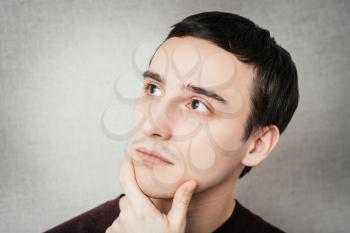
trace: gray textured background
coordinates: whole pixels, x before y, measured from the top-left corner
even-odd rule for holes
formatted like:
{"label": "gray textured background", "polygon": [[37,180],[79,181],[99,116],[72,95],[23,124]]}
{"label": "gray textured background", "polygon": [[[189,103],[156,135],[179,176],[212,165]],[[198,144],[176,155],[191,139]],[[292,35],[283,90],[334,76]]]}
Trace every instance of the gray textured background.
{"label": "gray textured background", "polygon": [[[131,105],[118,102],[112,87],[118,77],[121,81],[117,89],[125,95],[133,98],[140,82],[133,75],[133,60],[141,68],[149,57],[150,48],[163,40],[171,25],[188,15],[204,11],[219,10],[237,13],[247,17],[269,30],[279,43],[290,51],[298,67],[301,99],[299,106],[292,121],[269,159],[239,182],[236,193],[241,203],[288,232],[350,232],[350,180],[349,129],[350,5],[349,1],[217,1],[26,1],[14,1],[0,0],[0,204],[0,232],[40,232],[118,195],[121,191],[118,181],[119,167],[126,140],[117,141],[105,134],[101,128],[102,113],[106,111],[105,124],[110,131],[128,132]],[[136,58],[131,57],[136,50]]]}

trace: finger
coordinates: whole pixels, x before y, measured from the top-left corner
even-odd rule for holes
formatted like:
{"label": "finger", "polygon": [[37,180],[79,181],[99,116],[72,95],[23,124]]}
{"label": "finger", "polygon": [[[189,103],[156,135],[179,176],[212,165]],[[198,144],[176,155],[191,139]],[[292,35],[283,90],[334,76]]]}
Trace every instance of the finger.
{"label": "finger", "polygon": [[186,219],[186,215],[190,201],[191,201],[192,195],[194,191],[197,186],[197,182],[194,181],[194,180],[190,180],[192,181],[187,182],[179,187],[176,192],[173,199],[172,206],[167,216],[168,216],[168,220],[170,221],[173,226],[179,226],[184,223]]}
{"label": "finger", "polygon": [[109,230],[108,233],[120,233],[124,231],[121,231],[120,227],[119,218],[118,218],[114,220],[111,226],[108,226],[110,227],[106,230]]}
{"label": "finger", "polygon": [[118,225],[119,223],[117,222],[118,218],[111,224],[113,225],[111,225],[106,229],[105,233],[119,233],[121,232]]}
{"label": "finger", "polygon": [[[125,195],[120,199],[119,204],[120,213],[118,218],[120,218],[120,216],[127,215],[133,217],[131,218],[135,218],[136,214],[136,211],[130,203],[127,196]],[[125,214],[126,213],[128,214]]]}
{"label": "finger", "polygon": [[156,208],[153,204],[148,198],[141,190],[138,185],[136,181],[134,170],[134,166],[130,157],[127,155],[123,161],[122,164],[120,172],[120,183],[125,193],[128,197],[128,200],[130,203],[136,210],[137,211],[145,209],[154,209]]}

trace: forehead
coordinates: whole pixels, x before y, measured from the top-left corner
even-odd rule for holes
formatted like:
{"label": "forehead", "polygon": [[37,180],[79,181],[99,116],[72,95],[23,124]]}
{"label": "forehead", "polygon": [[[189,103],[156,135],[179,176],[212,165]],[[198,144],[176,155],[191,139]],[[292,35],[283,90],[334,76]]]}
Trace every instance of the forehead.
{"label": "forehead", "polygon": [[229,101],[237,97],[237,90],[246,99],[250,96],[250,92],[252,81],[254,74],[253,66],[239,61],[236,56],[207,40],[189,36],[183,37],[173,37],[165,41],[157,50],[154,55],[150,64],[149,70],[157,73],[165,79],[167,84],[172,85],[173,89],[177,84],[179,88],[183,83],[189,83],[212,90],[219,94]]}

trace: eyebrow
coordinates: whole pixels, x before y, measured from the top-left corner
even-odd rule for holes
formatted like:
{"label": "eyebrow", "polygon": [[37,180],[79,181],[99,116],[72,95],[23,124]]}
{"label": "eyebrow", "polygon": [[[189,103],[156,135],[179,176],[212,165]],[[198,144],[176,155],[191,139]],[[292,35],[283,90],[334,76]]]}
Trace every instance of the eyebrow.
{"label": "eyebrow", "polygon": [[[183,90],[187,90],[198,94],[206,96],[222,104],[223,104],[227,105],[228,101],[213,91],[191,84],[183,84],[182,87]],[[143,77],[145,78],[149,78],[157,81],[162,84],[165,84],[165,79],[163,78],[158,74],[154,72],[148,70],[143,73]]]}

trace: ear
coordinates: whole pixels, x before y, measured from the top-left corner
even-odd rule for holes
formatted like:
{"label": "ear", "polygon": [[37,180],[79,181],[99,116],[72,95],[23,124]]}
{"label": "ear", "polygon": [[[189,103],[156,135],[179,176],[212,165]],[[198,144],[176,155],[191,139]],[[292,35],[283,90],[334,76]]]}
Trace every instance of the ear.
{"label": "ear", "polygon": [[279,140],[279,132],[278,128],[274,125],[270,125],[272,126],[263,127],[265,128],[256,136],[253,139],[247,153],[243,158],[241,162],[244,166],[253,167],[257,165],[265,159],[266,159]]}

